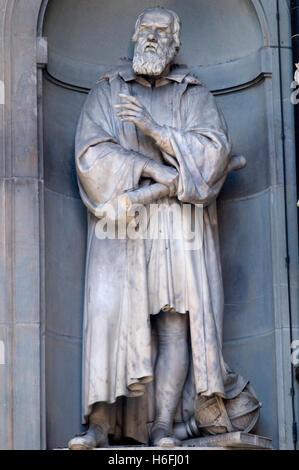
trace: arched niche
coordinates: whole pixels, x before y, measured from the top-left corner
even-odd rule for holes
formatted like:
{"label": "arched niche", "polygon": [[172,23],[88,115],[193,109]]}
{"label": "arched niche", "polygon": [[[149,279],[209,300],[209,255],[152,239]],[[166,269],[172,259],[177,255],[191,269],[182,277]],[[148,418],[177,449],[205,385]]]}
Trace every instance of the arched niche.
{"label": "arched niche", "polygon": [[[1,382],[7,385],[0,390],[1,428],[9,431],[0,437],[2,448],[32,448],[64,446],[71,434],[80,431],[81,333],[85,247],[85,211],[78,196],[73,163],[73,141],[76,122],[88,88],[103,70],[109,65],[101,55],[85,53],[84,46],[86,38],[100,38],[96,23],[93,32],[83,28],[78,36],[77,49],[64,50],[64,57],[59,57],[61,50],[71,44],[70,37],[74,36],[70,21],[80,2],[64,0],[0,0],[3,14],[1,18],[0,58],[5,86],[5,106],[0,116],[1,130],[5,143],[0,159],[1,207],[7,208],[1,215],[0,242],[11,239],[4,251],[0,273],[7,281],[1,287],[0,313],[4,312],[1,331],[11,357],[2,372]],[[183,40],[198,51],[196,69],[210,88],[215,91],[228,120],[237,153],[245,153],[249,164],[242,174],[232,176],[224,189],[219,209],[226,299],[225,337],[225,352],[230,362],[245,375],[251,378],[264,404],[260,432],[271,437],[283,448],[291,443],[291,433],[286,425],[290,423],[289,377],[285,371],[289,363],[289,345],[284,333],[280,333],[281,325],[287,327],[280,305],[283,288],[276,284],[276,296],[267,284],[267,296],[259,295],[258,285],[264,283],[263,271],[255,275],[256,267],[266,266],[266,270],[284,254],[283,240],[278,237],[284,214],[279,205],[282,197],[273,190],[273,181],[281,181],[278,114],[273,105],[279,98],[277,78],[272,85],[271,74],[274,68],[277,73],[275,2],[257,0],[247,1],[227,0],[220,2],[199,0],[186,2],[186,17],[194,27],[185,29]],[[49,39],[49,76],[45,72],[43,94],[37,76],[36,64],[39,60],[35,37],[47,32]],[[132,31],[129,19],[154,2],[136,2],[132,0],[125,11],[121,2],[120,31]],[[110,30],[115,31],[116,17],[113,10],[117,1],[96,3],[96,10],[85,9],[91,14],[90,25],[93,21],[93,12],[101,21],[100,6],[110,19]],[[58,24],[69,26],[60,31],[60,45],[52,41],[55,16]],[[126,55],[130,53],[129,41],[113,36],[108,48],[120,42]],[[199,34],[207,48],[214,48],[214,60],[207,54],[200,57]],[[287,25],[288,6],[286,1],[280,0],[282,20]],[[160,3],[181,12],[181,2],[169,1]],[[289,32],[287,27],[282,32],[281,45],[289,46]],[[222,26],[232,24],[222,35],[214,31],[221,18]],[[42,117],[42,107],[44,111],[44,132],[38,128],[37,116]],[[279,207],[276,226],[271,209],[276,201]],[[275,381],[276,373],[284,377],[284,387]],[[288,51],[283,49],[284,65],[288,66]],[[274,282],[278,276],[276,271],[266,275]],[[253,238],[260,248],[257,255],[251,242]],[[205,23],[201,5],[210,16]],[[229,36],[235,25],[240,35]],[[292,122],[285,133],[292,137]],[[290,157],[288,171],[294,173]],[[87,14],[81,8],[82,23]],[[241,24],[247,34],[241,38]],[[208,41],[204,33],[214,32]],[[290,77],[287,73],[283,78],[287,84]],[[272,240],[269,250],[262,249]],[[46,335],[46,351],[42,346]],[[220,10],[223,16],[215,21]],[[262,219],[267,222],[262,226],[258,222]],[[195,17],[202,28],[198,30]],[[274,46],[271,55],[268,46]],[[84,6],[95,2],[88,0]],[[257,230],[249,232],[256,224]],[[250,303],[252,298],[260,303]],[[59,60],[53,60],[56,52]],[[230,256],[235,251],[239,256]]]}
{"label": "arched niche", "polygon": [[[117,64],[122,64],[124,58],[132,58],[133,46],[130,40],[133,34],[135,18],[145,8],[156,5],[155,1],[143,0],[136,2],[129,0],[122,0],[121,13],[118,0],[100,3],[95,0],[90,0],[84,4],[79,0],[65,0],[61,2],[50,0],[45,17],[44,34],[49,40],[49,59],[48,70],[51,75],[60,80],[74,85],[90,87],[96,80],[102,71]],[[176,10],[182,21],[182,47],[177,58],[178,63],[185,64],[191,68],[195,66],[211,66],[230,62],[250,55],[264,45],[264,37],[257,14],[252,2],[245,0],[227,0],[220,2],[216,0],[186,1],[164,1],[160,5]],[[234,11],[235,24],[232,30],[232,11]]]}
{"label": "arched niche", "polygon": [[[262,399],[267,389],[267,398],[259,432],[268,435],[275,422],[268,415],[268,410],[277,404],[271,376],[267,376],[268,362],[256,372],[256,351],[261,333],[267,335],[264,355],[271,354],[273,336],[267,336],[273,324],[271,279],[266,280],[271,254],[265,244],[270,238],[270,223],[264,230],[262,225],[268,211],[269,163],[269,141],[268,128],[271,117],[267,113],[267,82],[271,80],[271,69],[267,44],[269,39],[253,3],[247,0],[187,0],[183,2],[172,0],[158,3],[179,12],[183,26],[182,41],[183,47],[176,61],[188,66],[214,91],[226,117],[233,138],[234,152],[246,155],[248,162],[247,169],[230,176],[222,193],[223,205],[219,204],[219,211],[226,299],[225,334],[225,350],[230,362],[252,380]],[[48,40],[49,60],[43,83],[44,133],[46,257],[47,365],[46,371],[47,395],[47,428],[49,446],[62,445],[80,426],[81,343],[85,247],[85,210],[79,198],[74,167],[74,137],[77,120],[88,90],[102,73],[116,65],[122,66],[132,55],[131,37],[133,33],[135,20],[141,11],[158,2],[143,0],[137,2],[129,0],[114,1],[50,0],[44,15],[43,34]],[[240,354],[236,353],[235,342],[240,341]],[[238,253],[239,244],[243,245],[243,252]],[[269,369],[276,369],[273,359]],[[256,273],[252,274],[253,266],[258,266]],[[261,250],[253,250],[257,243]],[[260,196],[266,190],[266,196]]]}

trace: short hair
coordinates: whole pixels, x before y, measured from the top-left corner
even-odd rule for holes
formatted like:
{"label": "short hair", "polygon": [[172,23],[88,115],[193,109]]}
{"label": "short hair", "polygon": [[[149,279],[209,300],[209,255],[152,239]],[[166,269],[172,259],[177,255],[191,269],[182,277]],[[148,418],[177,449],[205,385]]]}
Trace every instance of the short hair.
{"label": "short hair", "polygon": [[154,10],[161,10],[169,14],[173,19],[173,31],[172,31],[174,39],[176,51],[177,53],[180,48],[181,44],[180,38],[181,28],[181,21],[178,15],[174,11],[167,9],[163,7],[158,6],[156,7],[149,8],[143,11],[138,17],[135,26],[135,31],[133,36],[132,39],[133,42],[136,42],[142,18],[146,13],[151,11]]}

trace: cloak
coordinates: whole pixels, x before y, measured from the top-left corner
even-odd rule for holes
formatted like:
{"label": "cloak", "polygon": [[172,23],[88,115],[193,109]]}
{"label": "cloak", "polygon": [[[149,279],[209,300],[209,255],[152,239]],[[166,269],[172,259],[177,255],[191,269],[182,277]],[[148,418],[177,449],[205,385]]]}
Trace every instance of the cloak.
{"label": "cloak", "polygon": [[[83,422],[87,421],[93,402],[113,403],[112,434],[122,420],[123,434],[142,442],[147,442],[146,423],[152,420],[153,409],[148,397],[152,394],[154,374],[155,340],[152,335],[150,318],[164,309],[172,309],[183,314],[189,312],[191,363],[182,401],[190,404],[178,408],[177,420],[186,419],[192,412],[192,401],[197,394],[208,396],[215,394],[225,398],[233,398],[244,388],[246,381],[232,372],[223,360],[222,351],[223,292],[219,250],[216,199],[226,178],[230,161],[231,145],[225,121],[211,93],[185,69],[173,69],[169,75],[151,84],[128,68],[114,71],[101,78],[89,94],[82,111],[76,134],[76,166],[81,197],[88,210],[88,240],[86,268],[83,343]],[[96,226],[99,219],[99,208],[113,200],[119,195],[148,183],[143,180],[142,172],[149,159],[173,166],[180,172],[177,197],[166,197],[159,201],[160,215],[151,215],[151,227],[160,226],[167,236],[162,239],[99,239],[96,234]],[[148,109],[157,123],[163,126],[163,136],[158,143],[142,134],[133,123],[121,123],[114,106],[121,103],[120,93],[136,96]],[[201,220],[199,243],[189,250],[183,237],[174,238],[172,233],[184,230],[183,206],[190,203],[193,211],[198,208]],[[174,222],[173,213],[181,214],[181,225]],[[119,402],[125,411],[118,413]]]}

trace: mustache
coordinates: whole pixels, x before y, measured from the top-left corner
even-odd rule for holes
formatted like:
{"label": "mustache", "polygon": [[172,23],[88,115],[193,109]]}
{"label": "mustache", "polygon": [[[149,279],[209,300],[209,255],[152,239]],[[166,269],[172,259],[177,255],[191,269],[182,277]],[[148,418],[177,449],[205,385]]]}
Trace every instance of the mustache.
{"label": "mustache", "polygon": [[143,48],[144,53],[145,52],[153,50],[153,51],[157,52],[158,46],[158,44],[156,43],[150,42],[146,42]]}
{"label": "mustache", "polygon": [[135,51],[136,49],[139,53],[150,52],[157,52],[161,54],[166,53],[167,53],[168,48],[166,48],[162,46],[157,42],[151,41],[147,39],[143,39],[138,41],[135,46]]}
{"label": "mustache", "polygon": [[[142,58],[150,60],[154,60],[159,58],[162,59],[171,57],[172,59],[176,54],[176,49],[174,45],[167,47],[162,47],[157,43],[152,43],[148,41],[144,41],[143,43],[136,44],[134,52],[134,57]],[[155,55],[150,54],[155,51]]]}

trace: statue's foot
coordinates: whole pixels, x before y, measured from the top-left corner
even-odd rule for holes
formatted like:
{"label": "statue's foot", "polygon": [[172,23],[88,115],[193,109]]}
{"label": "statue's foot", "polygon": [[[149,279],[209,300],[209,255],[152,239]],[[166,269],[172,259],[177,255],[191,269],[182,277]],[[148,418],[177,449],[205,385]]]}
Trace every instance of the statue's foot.
{"label": "statue's foot", "polygon": [[109,447],[108,436],[103,430],[101,426],[93,425],[89,427],[88,431],[71,439],[68,444],[68,448],[71,450],[91,450],[98,447]]}
{"label": "statue's foot", "polygon": [[181,441],[167,430],[167,429],[160,427],[153,427],[151,433],[151,444],[153,447],[157,447],[172,448],[181,446]]}

